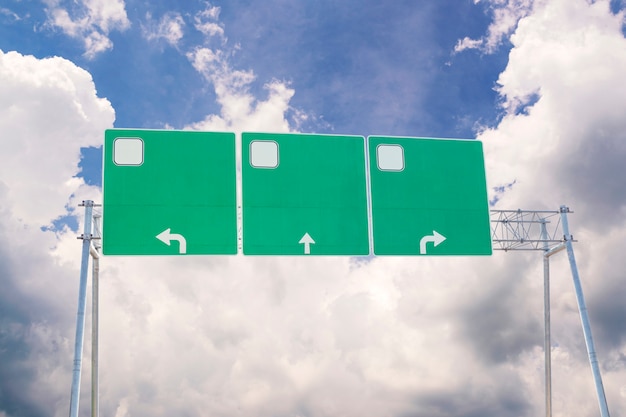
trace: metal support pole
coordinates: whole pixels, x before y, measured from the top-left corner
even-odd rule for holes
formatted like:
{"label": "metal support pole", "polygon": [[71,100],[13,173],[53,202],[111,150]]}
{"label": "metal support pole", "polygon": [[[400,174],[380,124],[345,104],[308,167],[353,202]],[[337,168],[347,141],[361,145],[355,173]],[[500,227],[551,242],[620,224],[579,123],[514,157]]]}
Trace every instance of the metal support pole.
{"label": "metal support pole", "polygon": [[545,240],[544,245],[543,268],[544,266],[544,345],[545,367],[545,405],[546,417],[552,417],[552,397],[551,374],[551,330],[550,307],[550,282],[549,261],[549,257],[548,253],[549,249],[547,229],[545,219],[542,219],[541,228],[541,237]]}
{"label": "metal support pole", "polygon": [[99,254],[100,244],[100,220],[101,216],[98,214],[94,214],[94,241],[92,241],[90,252],[93,259],[92,280],[92,356],[91,379],[91,417],[99,417],[99,262],[100,258]]}
{"label": "metal support pole", "polygon": [[98,417],[99,413],[99,368],[98,364],[99,360],[99,355],[98,348],[99,344],[98,335],[98,311],[99,305],[98,301],[99,293],[99,257],[93,257],[92,284],[92,352],[91,385],[91,417]]}
{"label": "metal support pole", "polygon": [[78,238],[83,240],[80,276],[78,306],[76,326],[75,347],[74,351],[73,372],[69,416],[72,417],[77,417],[79,404],[81,373],[84,336],[85,316],[88,266],[90,253],[91,239],[92,217],[93,201],[87,200],[80,205],[85,207],[85,216],[84,233]]}
{"label": "metal support pole", "polygon": [[569,209],[565,206],[561,206],[560,210],[565,243],[569,260],[575,288],[577,301],[585,339],[589,360],[591,366],[601,414],[602,417],[610,417],[598,362],[593,340],[590,323],[579,276],[574,254],[572,242],[572,237],[569,231],[567,216]]}

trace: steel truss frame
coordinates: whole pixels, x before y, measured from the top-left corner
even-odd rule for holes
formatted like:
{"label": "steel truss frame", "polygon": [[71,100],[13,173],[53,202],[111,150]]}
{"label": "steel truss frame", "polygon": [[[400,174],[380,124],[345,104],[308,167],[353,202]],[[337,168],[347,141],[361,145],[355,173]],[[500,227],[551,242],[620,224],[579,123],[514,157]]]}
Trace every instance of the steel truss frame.
{"label": "steel truss frame", "polygon": [[552,417],[551,358],[550,306],[549,258],[562,250],[567,250],[570,267],[575,288],[579,312],[588,354],[589,362],[592,370],[601,417],[610,417],[599,366],[592,335],[591,328],[572,245],[575,241],[570,233],[567,215],[572,213],[567,206],[561,206],[559,210],[554,211],[520,210],[490,210],[492,241],[493,249],[505,251],[543,251],[544,279],[544,320],[545,384],[545,403],[546,417]]}

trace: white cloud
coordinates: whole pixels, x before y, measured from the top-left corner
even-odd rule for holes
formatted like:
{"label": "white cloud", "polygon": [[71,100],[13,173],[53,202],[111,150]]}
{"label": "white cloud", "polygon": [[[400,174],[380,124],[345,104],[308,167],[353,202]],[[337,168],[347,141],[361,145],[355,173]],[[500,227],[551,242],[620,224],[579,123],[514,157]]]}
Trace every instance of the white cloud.
{"label": "white cloud", "polygon": [[158,23],[153,22],[151,14],[149,12],[146,17],[147,22],[145,26],[142,27],[144,35],[148,40],[163,39],[171,45],[176,47],[184,35],[184,29],[185,23],[182,17],[179,13],[171,12],[163,16]]}
{"label": "white cloud", "polygon": [[294,129],[290,122],[297,124],[307,119],[306,113],[290,107],[289,103],[295,92],[286,81],[272,80],[264,84],[264,89],[269,94],[264,100],[252,95],[251,88],[257,77],[252,70],[243,70],[232,68],[231,61],[233,55],[238,52],[241,46],[228,47],[224,30],[224,26],[219,20],[220,8],[206,2],[206,8],[194,15],[195,28],[205,35],[205,44],[210,43],[217,37],[219,41],[217,47],[199,46],[187,52],[186,56],[193,66],[212,86],[216,95],[217,102],[220,106],[220,114],[210,114],[205,119],[190,126],[193,129],[204,130],[265,131],[287,132]]}
{"label": "white cloud", "polygon": [[85,57],[92,58],[98,54],[113,47],[112,43],[108,37],[110,32],[114,30],[122,31],[128,28],[130,24],[125,11],[125,4],[123,0],[80,0],[76,2],[70,2],[62,0],[44,0],[49,25],[60,28],[65,34],[71,37],[83,40],[85,48]]}
{"label": "white cloud", "polygon": [[478,49],[483,45],[483,41],[480,39],[472,39],[468,37],[466,37],[461,40],[459,40],[455,46],[454,50],[455,52],[459,52],[463,51],[467,49]]}
{"label": "white cloud", "polygon": [[[348,258],[246,257],[103,257],[101,265],[101,412],[110,415],[369,416],[531,416],[543,413],[542,288],[540,254],[499,253],[487,258],[427,258],[381,257],[363,261]],[[589,3],[583,0],[553,0],[535,7],[514,30],[510,62],[499,80],[499,91],[509,111],[499,124],[483,132],[490,186],[515,182],[498,203],[503,208],[552,208],[564,202],[575,208],[571,226],[580,241],[576,247],[612,414],[625,414],[624,396],[626,332],[623,325],[626,259],[622,256],[626,232],[623,164],[626,125],[619,113],[626,101],[622,79],[626,66],[621,19],[608,11],[607,2]],[[113,112],[108,102],[97,97],[89,74],[60,58],[42,60],[4,52],[0,57],[0,127],[13,135],[0,139],[0,237],[13,244],[0,246],[0,299],[13,313],[11,340],[29,352],[26,359],[2,362],[35,375],[18,401],[59,416],[67,414],[79,244],[71,232],[43,232],[38,227],[65,213],[69,197],[101,199],[96,191],[75,178],[80,147],[101,144],[103,130],[112,124]],[[293,130],[286,115],[294,90],[281,81],[266,82],[266,98],[253,95],[254,72],[233,69],[227,51],[198,47],[186,56],[214,88],[222,111],[190,127],[208,130]],[[566,258],[556,256],[552,262],[554,415],[596,415],[597,409]],[[88,387],[88,363],[85,359],[83,391]]]}
{"label": "white cloud", "polygon": [[217,36],[225,40],[223,25],[219,21],[219,15],[221,10],[219,7],[208,4],[204,10],[199,12],[194,16],[195,28],[205,35],[210,37]]}
{"label": "white cloud", "polygon": [[[184,35],[185,21],[184,17],[180,13],[171,11],[164,14],[158,22],[154,22],[151,12],[146,13],[146,22],[142,27],[144,37],[149,40],[154,40],[163,39],[173,46],[178,46]],[[206,8],[198,12],[193,15],[193,27],[200,32],[208,39],[218,37],[223,45],[227,40],[225,36],[223,24],[219,21],[220,8],[207,3]]]}
{"label": "white cloud", "polygon": [[[479,137],[485,144],[488,179],[491,186],[515,183],[499,197],[498,208],[556,209],[560,204],[568,204],[575,212],[570,218],[574,235],[581,239],[576,248],[610,409],[613,414],[621,414],[625,404],[620,399],[621,380],[626,379],[623,356],[626,346],[626,328],[614,321],[625,313],[618,300],[626,295],[626,285],[623,280],[624,262],[606,252],[609,246],[623,252],[626,208],[626,177],[623,165],[626,155],[626,124],[621,111],[626,103],[626,88],[622,80],[626,67],[626,41],[622,31],[625,14],[611,14],[609,1],[554,0],[537,2],[531,12],[521,20],[510,39],[513,45],[506,69],[499,75],[498,86],[506,113],[499,125],[481,132]],[[580,373],[588,365],[581,333],[565,332],[566,327],[577,328],[581,324],[574,313],[577,309],[570,280],[567,274],[553,282],[553,325],[559,328],[553,339],[557,344],[553,368],[555,385],[561,384],[555,395],[555,409],[565,415],[577,413],[593,416],[598,410],[590,373]],[[564,260],[555,260],[561,268],[568,269]],[[606,261],[612,266],[599,266]]]}
{"label": "white cloud", "polygon": [[[515,29],[519,21],[530,13],[536,0],[488,0],[489,9],[493,14],[493,20],[489,25],[487,34],[479,39],[473,39],[466,37],[458,41],[454,49],[455,53],[461,52],[468,49],[478,49],[487,53],[493,53],[501,44],[503,40],[508,38]],[[480,1],[474,1],[475,5]]]}
{"label": "white cloud", "polygon": [[4,15],[11,18],[15,21],[23,20],[22,19],[22,17],[21,17],[16,13],[10,9],[9,9],[5,7],[0,7],[0,15]]}
{"label": "white cloud", "polygon": [[7,188],[8,196],[2,205],[21,217],[26,224],[36,227],[48,225],[50,221],[66,213],[65,206],[71,193],[76,193],[83,182],[73,177],[77,172],[81,146],[100,146],[102,139],[102,129],[112,124],[114,115],[109,102],[96,96],[94,83],[89,73],[62,58],[37,59],[31,56],[23,56],[16,52],[0,52],[0,127],[7,133],[0,142],[2,161],[0,165],[0,180]]}
{"label": "white cloud", "polygon": [[[66,415],[65,405],[70,381],[68,362],[71,352],[75,308],[67,308],[75,303],[78,273],[76,236],[66,228],[55,232],[41,230],[61,216],[83,214],[70,211],[83,199],[100,199],[99,189],[85,185],[81,179],[76,178],[81,147],[101,145],[102,130],[112,125],[114,114],[109,102],[97,97],[94,84],[89,73],[62,58],[39,59],[17,53],[0,51],[0,127],[5,133],[0,140],[0,240],[4,243],[0,248],[0,303],[4,308],[0,330],[2,334],[0,391],[10,394],[2,398],[2,409],[33,415],[44,412],[57,416]],[[63,253],[66,246],[73,252]]]}
{"label": "white cloud", "polygon": [[205,120],[194,125],[194,129],[221,129],[226,130],[289,131],[289,123],[285,116],[289,106],[289,102],[295,91],[285,83],[275,80],[266,84],[265,88],[268,92],[268,98],[264,100],[259,100],[250,93],[250,85],[256,79],[252,71],[235,70],[230,67],[228,54],[222,50],[213,50],[204,47],[200,47],[186,54],[196,70],[204,76],[214,87],[221,110],[220,115],[209,115]]}
{"label": "white cloud", "polygon": [[[612,211],[619,213],[626,203],[616,191],[624,185],[618,160],[624,155],[623,119],[619,110],[626,99],[626,86],[618,81],[626,65],[626,55],[620,52],[626,47],[626,41],[621,33],[623,15],[611,15],[607,2],[586,3],[581,1],[569,2],[554,1],[537,8],[534,14],[524,19],[511,39],[514,45],[507,68],[500,76],[498,89],[508,113],[497,128],[482,133],[492,157],[488,170],[496,185],[517,181],[515,187],[526,190],[515,195],[535,199],[532,195],[548,195],[570,201],[572,205],[600,210],[603,218]],[[526,106],[533,95],[539,99],[525,110],[524,114],[515,114],[520,108]],[[537,178],[536,169],[545,170],[545,177]]]}

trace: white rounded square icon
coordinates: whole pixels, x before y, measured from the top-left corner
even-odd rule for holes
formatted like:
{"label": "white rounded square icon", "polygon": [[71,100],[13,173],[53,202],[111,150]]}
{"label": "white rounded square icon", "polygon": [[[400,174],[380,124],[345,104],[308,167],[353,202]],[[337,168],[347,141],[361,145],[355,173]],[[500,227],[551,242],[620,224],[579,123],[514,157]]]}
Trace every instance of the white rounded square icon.
{"label": "white rounded square icon", "polygon": [[402,171],[404,168],[404,154],[402,146],[398,145],[385,144],[377,145],[377,165],[379,170],[384,171]]}
{"label": "white rounded square icon", "polygon": [[113,145],[113,160],[116,165],[123,165],[138,166],[143,164],[144,156],[144,144],[142,139],[138,138],[115,138]]}
{"label": "white rounded square icon", "polygon": [[249,155],[250,163],[254,168],[276,168],[279,163],[279,158],[278,143],[274,141],[256,140],[250,143]]}

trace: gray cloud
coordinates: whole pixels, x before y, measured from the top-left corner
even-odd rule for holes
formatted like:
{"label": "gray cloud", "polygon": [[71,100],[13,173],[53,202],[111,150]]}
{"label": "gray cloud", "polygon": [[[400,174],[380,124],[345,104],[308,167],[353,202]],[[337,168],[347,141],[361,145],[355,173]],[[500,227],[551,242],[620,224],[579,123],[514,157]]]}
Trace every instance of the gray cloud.
{"label": "gray cloud", "polygon": [[[530,294],[522,280],[514,279],[506,272],[504,276],[505,282],[490,279],[488,289],[470,304],[459,310],[459,331],[467,341],[474,348],[476,356],[489,363],[514,363],[520,354],[535,347],[543,345],[543,324],[538,321],[533,306],[528,303],[529,297],[536,297],[541,294]],[[517,276],[523,277],[524,273]]]}
{"label": "gray cloud", "polygon": [[[43,271],[41,262],[33,265],[32,260],[16,261],[15,256],[0,249],[0,328],[0,406],[0,411],[5,411],[11,416],[45,416],[49,407],[59,400],[59,387],[53,389],[47,384],[56,378],[47,373],[68,367],[66,360],[69,354],[69,345],[58,331],[59,327],[67,329],[69,314],[57,304],[50,303],[45,294],[31,291],[18,282],[28,276],[40,276]],[[62,276],[54,268],[45,272],[56,278]],[[0,232],[0,237],[9,242],[10,237]],[[67,383],[67,379],[62,376],[61,383]]]}
{"label": "gray cloud", "polygon": [[[587,133],[587,137],[579,145],[573,144],[574,149],[565,149],[561,161],[562,169],[556,171],[558,177],[555,182],[555,187],[561,186],[565,188],[565,193],[569,194],[572,200],[578,202],[577,216],[582,216],[586,227],[596,227],[598,232],[605,232],[621,223],[623,216],[623,210],[626,206],[626,168],[623,164],[626,159],[626,136],[623,132],[623,126],[610,128],[605,125],[598,127]],[[604,124],[604,120],[599,123]]]}
{"label": "gray cloud", "polygon": [[490,386],[473,386],[470,380],[463,390],[442,390],[438,392],[426,392],[413,398],[414,408],[410,412],[401,414],[402,417],[471,417],[494,416],[513,417],[530,415],[532,408],[525,394],[520,388],[521,382],[516,374],[504,372],[494,375],[494,384]]}

